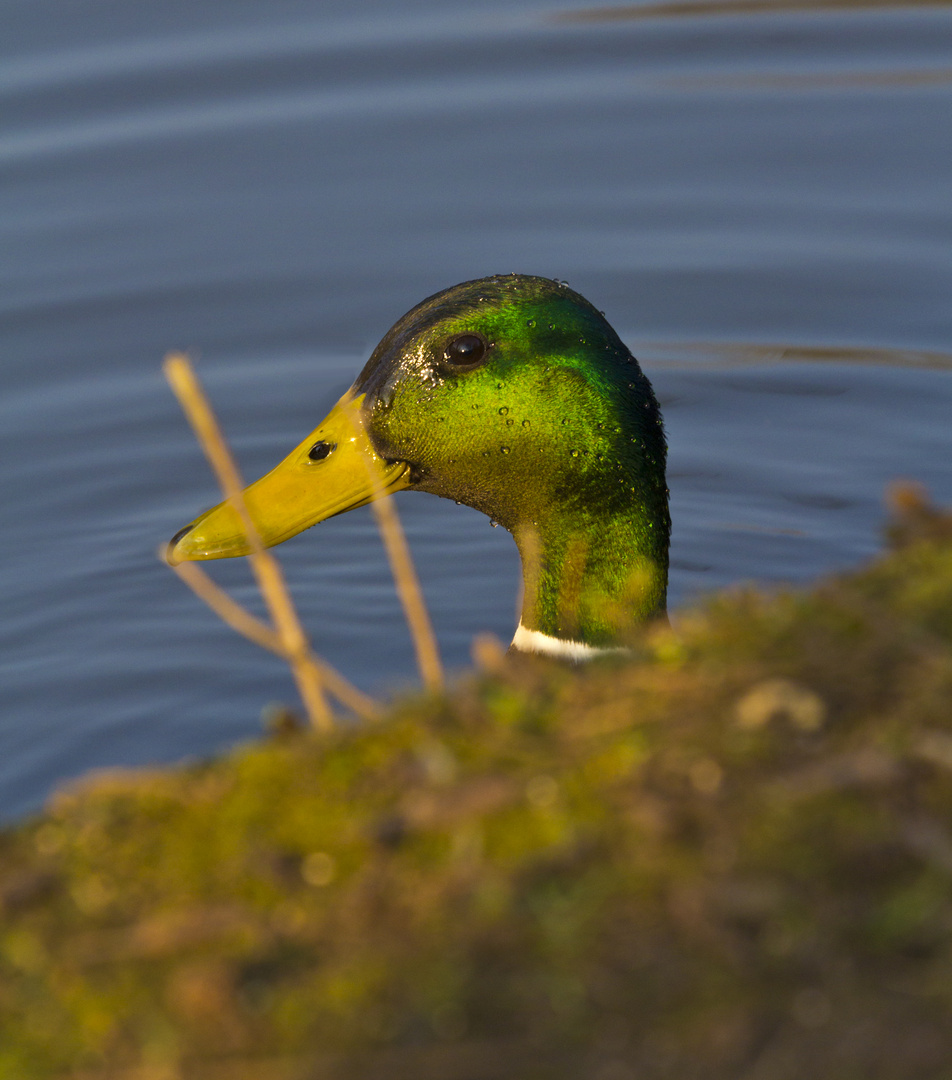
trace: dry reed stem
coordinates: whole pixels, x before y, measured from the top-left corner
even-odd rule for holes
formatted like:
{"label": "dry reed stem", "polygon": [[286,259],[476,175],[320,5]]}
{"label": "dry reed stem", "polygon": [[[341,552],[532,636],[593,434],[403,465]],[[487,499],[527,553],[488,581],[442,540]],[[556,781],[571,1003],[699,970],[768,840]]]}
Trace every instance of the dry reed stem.
{"label": "dry reed stem", "polygon": [[[277,632],[238,603],[195,563],[183,562],[171,568],[225,623],[259,646],[278,655],[284,659],[288,659],[284,646]],[[319,670],[326,689],[344,705],[357,715],[369,721],[378,720],[384,711],[378,703],[355,687],[332,667],[311,652],[309,659]],[[160,547],[159,558],[165,563],[164,551]]]}
{"label": "dry reed stem", "polygon": [[219,481],[223,492],[238,515],[251,548],[250,557],[252,568],[283,646],[284,654],[291,668],[311,725],[320,730],[327,731],[333,728],[333,720],[322,689],[320,672],[311,660],[309,644],[292,602],[277,560],[265,549],[245,504],[242,481],[207,400],[195,375],[188,357],[183,354],[168,354],[163,367],[166,377],[178,399]]}
{"label": "dry reed stem", "polygon": [[[393,499],[384,493],[378,472],[370,458],[365,456],[364,461],[374,492],[371,508],[386,551],[396,588],[413,641],[418,666],[424,686],[433,693],[442,691],[445,681],[437,642],[407,541]],[[347,415],[357,435],[365,434],[358,431],[358,421]]]}
{"label": "dry reed stem", "polygon": [[[193,562],[184,562],[170,567],[189,588],[228,625],[259,646],[283,657],[285,653],[281,638],[274,629],[248,611],[215,583],[206,572]],[[161,546],[158,552],[159,558],[165,561]]]}
{"label": "dry reed stem", "polygon": [[444,676],[438,646],[404,532],[391,497],[376,498],[371,507],[386,550],[391,570],[413,641],[418,665],[424,685],[431,691],[438,692],[444,688]]}

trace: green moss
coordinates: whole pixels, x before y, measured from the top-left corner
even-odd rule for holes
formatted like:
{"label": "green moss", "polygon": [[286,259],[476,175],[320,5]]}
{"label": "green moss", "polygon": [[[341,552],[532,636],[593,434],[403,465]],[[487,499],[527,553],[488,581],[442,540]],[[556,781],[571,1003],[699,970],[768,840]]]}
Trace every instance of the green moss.
{"label": "green moss", "polygon": [[379,726],[343,730],[327,739],[300,733],[248,746],[200,767],[96,775],[55,796],[42,816],[0,836],[0,1079],[395,1077],[483,1078],[768,1077],[907,1078],[952,1076],[952,546],[934,532],[900,539],[900,551],[803,595],[726,594],[680,620],[678,635],[657,628],[635,643],[633,658],[574,669],[522,658],[465,679],[443,699],[419,697],[399,701]]}

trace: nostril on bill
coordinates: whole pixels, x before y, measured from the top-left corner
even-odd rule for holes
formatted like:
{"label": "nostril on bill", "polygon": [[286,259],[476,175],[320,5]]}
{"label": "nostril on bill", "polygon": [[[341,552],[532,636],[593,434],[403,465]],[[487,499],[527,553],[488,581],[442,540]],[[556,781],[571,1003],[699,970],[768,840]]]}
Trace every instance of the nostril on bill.
{"label": "nostril on bill", "polygon": [[336,450],[338,444],[327,442],[322,440],[315,443],[310,450],[308,456],[311,461],[319,461],[325,459]]}

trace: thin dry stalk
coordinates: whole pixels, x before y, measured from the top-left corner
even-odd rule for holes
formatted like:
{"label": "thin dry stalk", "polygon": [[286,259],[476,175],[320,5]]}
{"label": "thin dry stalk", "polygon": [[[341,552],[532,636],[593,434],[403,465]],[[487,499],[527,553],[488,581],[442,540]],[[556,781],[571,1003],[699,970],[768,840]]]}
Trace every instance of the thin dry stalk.
{"label": "thin dry stalk", "polygon": [[385,547],[396,587],[413,640],[418,665],[424,685],[431,691],[438,692],[444,688],[444,676],[438,646],[406,539],[392,498],[378,494],[371,507]]}
{"label": "thin dry stalk", "polygon": [[[229,626],[262,648],[284,657],[284,646],[278,633],[271,627],[248,611],[215,583],[206,572],[191,561],[170,566],[178,577]],[[158,551],[159,558],[165,561],[162,547]]]}
{"label": "thin dry stalk", "polygon": [[[248,611],[215,583],[212,578],[194,563],[184,562],[171,568],[224,622],[261,647],[278,655],[284,659],[288,659],[282,640],[276,631]],[[327,690],[352,712],[366,720],[378,720],[382,713],[380,705],[355,687],[331,666],[311,652],[309,659],[318,669]],[[164,562],[164,551],[159,549],[159,558]]]}
{"label": "thin dry stalk", "polygon": [[327,731],[333,727],[332,717],[322,689],[320,671],[311,661],[309,644],[292,602],[277,560],[266,551],[245,504],[242,481],[207,400],[194,373],[189,359],[183,354],[169,354],[164,362],[164,372],[217,476],[223,492],[238,515],[251,548],[251,565],[281,641],[311,723],[317,729]]}
{"label": "thin dry stalk", "polygon": [[[362,458],[374,493],[371,508],[385,548],[397,591],[413,641],[419,670],[424,684],[430,691],[439,692],[444,688],[444,676],[438,646],[406,539],[393,500],[386,495],[373,461],[369,455]],[[360,442],[367,435],[359,429],[359,422],[349,413],[348,418]]]}

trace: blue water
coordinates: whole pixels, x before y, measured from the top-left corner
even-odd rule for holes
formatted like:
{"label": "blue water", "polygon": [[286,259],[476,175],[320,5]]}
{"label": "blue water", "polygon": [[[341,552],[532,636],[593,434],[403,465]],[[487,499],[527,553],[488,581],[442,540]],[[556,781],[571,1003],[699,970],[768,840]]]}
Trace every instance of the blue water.
{"label": "blue water", "polygon": [[[733,581],[804,582],[877,551],[884,484],[898,476],[924,480],[941,501],[952,498],[952,6],[720,13],[715,0],[704,14],[590,19],[597,4],[426,0],[303,3],[54,3],[49,0],[0,0],[0,422],[4,558],[0,564],[0,817],[36,808],[52,786],[89,768],[201,756],[258,733],[262,706],[295,697],[286,669],[216,621],[155,558],[155,547],[219,495],[158,368],[166,350],[191,349],[248,478],[269,468],[317,424],[394,320],[424,296],[460,280],[509,270],[564,278],[601,308],[640,358],[660,393],[669,432],[674,604]],[[356,683],[373,692],[415,683],[413,655],[370,515],[366,509],[323,524],[280,549],[314,645]],[[471,510],[411,492],[397,497],[448,666],[464,668],[474,632],[512,634],[519,567],[510,537]],[[255,605],[246,566],[216,565],[215,577]]]}

